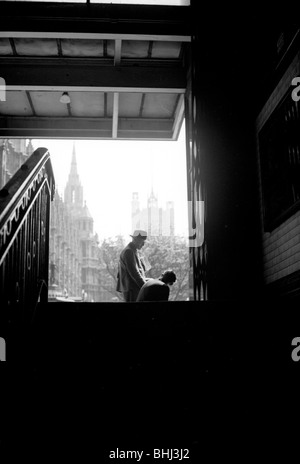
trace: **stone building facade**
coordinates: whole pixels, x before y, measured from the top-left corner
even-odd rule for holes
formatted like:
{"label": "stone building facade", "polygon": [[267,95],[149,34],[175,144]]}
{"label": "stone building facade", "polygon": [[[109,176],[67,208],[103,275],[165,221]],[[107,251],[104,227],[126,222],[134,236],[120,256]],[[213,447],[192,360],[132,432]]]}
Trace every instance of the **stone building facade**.
{"label": "stone building facade", "polygon": [[25,139],[0,139],[0,189],[4,187],[4,186],[17,171],[21,166],[28,158],[34,150],[32,145],[31,140]]}
{"label": "stone building facade", "polygon": [[99,256],[98,237],[94,230],[94,221],[83,198],[83,190],[78,173],[75,149],[74,144],[70,171],[63,198],[57,193],[51,207],[50,236],[49,265],[49,299],[64,298],[88,301],[103,301],[99,286]]}

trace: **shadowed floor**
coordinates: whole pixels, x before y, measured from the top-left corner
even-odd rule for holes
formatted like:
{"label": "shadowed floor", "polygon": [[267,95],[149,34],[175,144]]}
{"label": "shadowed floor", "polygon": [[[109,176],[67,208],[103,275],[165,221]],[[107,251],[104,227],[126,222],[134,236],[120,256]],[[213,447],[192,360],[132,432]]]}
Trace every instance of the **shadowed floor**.
{"label": "shadowed floor", "polygon": [[[7,426],[2,441],[7,447],[15,441],[23,444],[24,450],[54,449],[60,444],[64,450],[95,454],[101,458],[100,462],[113,462],[108,457],[110,450],[122,449],[126,450],[163,448],[168,449],[182,448],[189,449],[195,463],[203,453],[208,453],[213,461],[215,453],[230,457],[237,453],[236,441],[254,455],[259,448],[261,456],[270,452],[266,429],[271,430],[275,439],[283,425],[282,416],[287,416],[292,398],[285,396],[285,403],[280,400],[285,392],[298,385],[297,366],[290,359],[290,338],[292,334],[294,307],[290,307],[290,318],[283,315],[279,307],[271,312],[266,306],[264,316],[250,303],[241,305],[218,302],[206,303],[178,302],[160,304],[135,304],[55,303],[39,307],[33,324],[27,329],[11,330],[7,338],[6,389],[13,399],[9,406]],[[14,409],[18,414],[18,420],[14,421]],[[34,426],[28,427],[28,417]]]}

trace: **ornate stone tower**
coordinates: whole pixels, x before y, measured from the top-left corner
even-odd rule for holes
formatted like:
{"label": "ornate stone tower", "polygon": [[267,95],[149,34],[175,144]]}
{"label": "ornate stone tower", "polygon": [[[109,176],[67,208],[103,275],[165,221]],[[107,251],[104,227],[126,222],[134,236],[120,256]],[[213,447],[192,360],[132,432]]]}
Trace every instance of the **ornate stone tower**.
{"label": "ornate stone tower", "polygon": [[83,207],[83,188],[81,184],[77,169],[77,164],[75,146],[75,142],[73,145],[72,159],[71,162],[71,167],[67,183],[65,188],[64,195],[64,200],[65,204],[69,207],[71,212],[80,212]]}
{"label": "ornate stone tower", "polygon": [[64,202],[57,194],[52,208],[50,236],[50,278],[52,285],[56,285],[59,290],[70,297],[82,298],[87,301],[100,301],[99,274],[99,258],[98,237],[93,230],[94,221],[83,198],[83,189],[78,173],[75,147],[74,143],[73,148],[71,164],[68,180],[64,192]]}

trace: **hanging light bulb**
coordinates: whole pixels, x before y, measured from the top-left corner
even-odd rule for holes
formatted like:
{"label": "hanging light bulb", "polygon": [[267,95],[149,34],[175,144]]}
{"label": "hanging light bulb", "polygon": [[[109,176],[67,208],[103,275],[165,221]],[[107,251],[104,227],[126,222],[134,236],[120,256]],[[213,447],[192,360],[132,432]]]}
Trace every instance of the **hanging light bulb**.
{"label": "hanging light bulb", "polygon": [[68,92],[63,92],[60,98],[60,102],[64,104],[67,104],[71,102],[70,96],[69,96]]}

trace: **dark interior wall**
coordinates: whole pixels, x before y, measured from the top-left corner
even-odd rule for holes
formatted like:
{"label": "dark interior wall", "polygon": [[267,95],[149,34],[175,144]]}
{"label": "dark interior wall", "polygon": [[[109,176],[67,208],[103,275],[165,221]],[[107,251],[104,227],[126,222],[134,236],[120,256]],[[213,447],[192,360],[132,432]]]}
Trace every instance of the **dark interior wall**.
{"label": "dark interior wall", "polygon": [[199,113],[200,152],[202,159],[202,178],[207,190],[207,215],[206,234],[208,245],[208,271],[209,299],[230,299],[256,297],[262,289],[262,262],[257,169],[255,137],[255,119],[271,87],[272,77],[276,60],[276,44],[279,27],[277,23],[266,23],[253,16],[246,21],[234,21],[223,23],[216,21],[209,26],[202,24],[195,24],[196,40],[193,46],[193,59],[198,60],[196,85],[197,103]]}
{"label": "dark interior wall", "polygon": [[253,121],[249,120],[245,106],[233,93],[238,89],[226,82],[226,93],[207,90],[202,100],[202,104],[205,109],[201,118],[203,124],[201,128],[202,140],[202,153],[205,157],[204,170],[204,180],[207,190],[208,213],[206,228],[206,234],[208,242],[208,257],[209,297],[215,299],[223,299],[239,297],[256,291],[261,277],[261,253],[259,217],[258,188],[256,170],[256,159]]}

